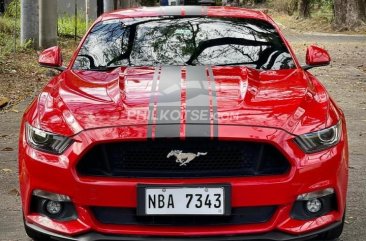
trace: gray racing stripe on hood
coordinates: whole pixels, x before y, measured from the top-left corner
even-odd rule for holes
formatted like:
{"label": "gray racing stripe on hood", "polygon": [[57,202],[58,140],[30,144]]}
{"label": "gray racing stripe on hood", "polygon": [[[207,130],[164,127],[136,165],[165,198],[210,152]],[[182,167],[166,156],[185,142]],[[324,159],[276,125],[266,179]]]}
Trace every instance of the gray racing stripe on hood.
{"label": "gray racing stripe on hood", "polygon": [[156,138],[165,137],[179,137],[180,135],[181,106],[181,66],[162,66],[160,77],[158,89],[157,108],[155,136]]}
{"label": "gray racing stripe on hood", "polygon": [[[210,137],[211,135],[210,114],[211,116],[210,109],[209,84],[207,77],[207,72],[205,66],[187,66],[186,83],[186,137]],[[190,124],[199,124],[197,125],[188,125]]]}

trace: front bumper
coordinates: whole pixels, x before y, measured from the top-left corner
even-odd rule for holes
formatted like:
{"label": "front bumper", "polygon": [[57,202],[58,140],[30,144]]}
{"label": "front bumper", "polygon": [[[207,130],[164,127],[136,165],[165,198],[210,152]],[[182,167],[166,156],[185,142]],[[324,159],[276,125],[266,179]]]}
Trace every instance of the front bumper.
{"label": "front bumper", "polygon": [[341,225],[341,222],[336,222],[323,229],[304,234],[298,235],[292,235],[281,232],[270,232],[261,234],[251,235],[220,236],[200,237],[176,237],[163,237],[135,236],[113,235],[108,235],[94,232],[88,233],[73,237],[70,237],[51,232],[29,223],[25,223],[26,226],[33,231],[46,236],[52,240],[63,241],[162,241],[160,240],[169,241],[186,241],[190,240],[203,241],[259,241],[257,240],[266,241],[303,241],[311,239],[316,238],[320,235],[326,232],[336,228]]}
{"label": "front bumper", "polygon": [[[179,179],[131,178],[114,178],[80,177],[76,172],[75,167],[79,159],[96,141],[103,142],[110,140],[127,140],[118,133],[134,132],[132,127],[125,127],[84,131],[73,138],[77,141],[62,155],[58,156],[41,152],[33,149],[27,145],[24,139],[20,142],[19,151],[21,195],[25,219],[29,227],[42,230],[66,237],[85,237],[85,240],[96,240],[92,234],[108,234],[107,240],[125,240],[137,240],[134,237],[162,237],[180,240],[180,238],[197,237],[204,239],[206,237],[225,237],[225,240],[237,240],[229,238],[240,237],[238,240],[246,240],[241,237],[246,237],[257,239],[255,235],[264,236],[264,240],[289,240],[304,236],[308,237],[310,233],[327,228],[342,220],[346,198],[348,174],[348,159],[347,148],[344,140],[331,149],[315,154],[305,155],[293,141],[293,136],[282,131],[265,128],[254,128],[238,126],[226,126],[227,138],[251,138],[255,136],[257,141],[263,141],[270,142],[283,152],[291,163],[291,170],[285,175],[278,176]],[[200,225],[180,226],[119,225],[102,224],[96,219],[91,211],[90,207],[112,207],[137,208],[137,185],[141,184],[150,185],[178,185],[213,184],[226,183],[231,185],[232,194],[231,201],[231,207],[277,206],[277,210],[273,216],[268,222],[255,224],[233,225],[218,225],[204,226]],[[49,192],[63,194],[71,197],[77,211],[78,219],[70,221],[56,221],[37,213],[30,212],[30,203],[34,189],[44,190]],[[308,220],[296,220],[291,217],[291,211],[297,196],[301,194],[332,187],[336,192],[337,209],[323,216]],[[272,238],[277,237],[278,233],[282,235],[277,239]],[[243,137],[243,133],[247,133],[248,137]]]}

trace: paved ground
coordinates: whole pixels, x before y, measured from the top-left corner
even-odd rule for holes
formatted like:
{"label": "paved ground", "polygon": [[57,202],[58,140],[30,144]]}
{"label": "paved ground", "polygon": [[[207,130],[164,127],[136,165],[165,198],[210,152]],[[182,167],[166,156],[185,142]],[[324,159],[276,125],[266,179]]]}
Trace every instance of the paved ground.
{"label": "paved ground", "polygon": [[[316,43],[321,46],[325,46],[330,52],[334,61],[330,67],[316,69],[311,71],[327,86],[330,93],[343,109],[347,117],[350,143],[350,157],[351,161],[350,172],[350,183],[348,205],[348,215],[344,234],[341,238],[342,241],[366,241],[366,231],[364,223],[366,216],[366,57],[366,36],[353,36],[314,34],[297,34],[285,30],[286,34],[296,51],[301,62],[307,45]],[[18,194],[16,150],[20,117],[29,102],[29,99],[16,106],[11,111],[0,115],[0,195],[1,199],[0,210],[0,241],[28,241],[23,231],[20,206],[20,200]]]}

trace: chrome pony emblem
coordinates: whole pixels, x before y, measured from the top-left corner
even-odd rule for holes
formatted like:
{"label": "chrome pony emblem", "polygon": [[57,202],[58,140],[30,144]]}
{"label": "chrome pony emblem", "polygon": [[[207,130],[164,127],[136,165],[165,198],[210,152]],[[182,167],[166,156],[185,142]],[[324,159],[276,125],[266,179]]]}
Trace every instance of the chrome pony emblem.
{"label": "chrome pony emblem", "polygon": [[167,158],[171,158],[169,157],[174,156],[176,157],[176,162],[181,164],[179,165],[181,166],[185,166],[197,157],[199,156],[203,156],[207,155],[207,152],[203,153],[204,152],[198,152],[197,154],[191,153],[184,153],[183,151],[179,150],[172,150],[167,156]]}

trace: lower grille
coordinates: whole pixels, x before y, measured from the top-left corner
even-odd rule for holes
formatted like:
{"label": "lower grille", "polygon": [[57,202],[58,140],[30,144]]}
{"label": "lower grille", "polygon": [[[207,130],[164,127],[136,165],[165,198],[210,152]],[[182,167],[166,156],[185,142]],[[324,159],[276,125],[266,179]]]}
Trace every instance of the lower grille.
{"label": "lower grille", "polygon": [[[237,141],[222,141],[203,138],[183,139],[163,139],[149,140],[142,142],[130,142],[108,143],[100,144],[95,146],[87,153],[82,157],[77,166],[77,171],[80,176],[102,176],[125,177],[171,177],[175,178],[186,177],[219,177],[242,176],[279,175],[287,172],[290,168],[289,162],[276,148],[269,144]],[[184,154],[178,154],[173,150],[182,152]],[[193,155],[194,157],[191,161],[188,157]]]}
{"label": "lower grille", "polygon": [[96,219],[103,224],[126,225],[145,225],[168,226],[196,226],[225,225],[254,224],[268,222],[274,214],[277,208],[276,206],[265,206],[261,207],[255,207],[233,208],[230,216],[136,216],[136,209],[132,208],[118,208],[96,207],[92,207],[91,209]]}

